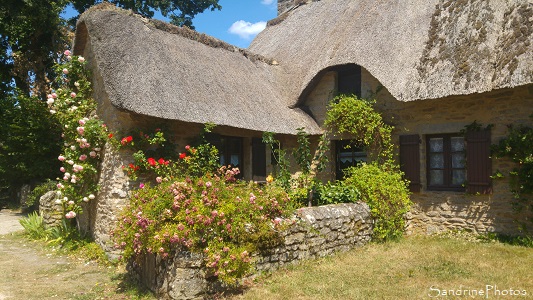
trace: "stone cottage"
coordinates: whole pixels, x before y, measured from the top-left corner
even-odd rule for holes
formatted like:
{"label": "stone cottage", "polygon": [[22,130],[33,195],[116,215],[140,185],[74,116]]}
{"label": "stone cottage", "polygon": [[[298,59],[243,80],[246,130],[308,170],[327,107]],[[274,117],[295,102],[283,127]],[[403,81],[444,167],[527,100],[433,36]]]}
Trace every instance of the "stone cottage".
{"label": "stone cottage", "polygon": [[[94,7],[82,15],[77,24],[74,53],[86,57],[93,75],[95,98],[99,103],[98,113],[112,130],[123,132],[143,124],[164,122],[171,130],[170,135],[179,145],[185,145],[207,121],[217,124],[215,141],[221,153],[221,163],[237,165],[242,169],[244,180],[262,180],[272,169],[269,152],[261,142],[262,131],[276,132],[284,148],[294,146],[297,127],[313,135],[320,135],[328,101],[340,93],[352,93],[364,98],[376,98],[376,106],[387,122],[395,126],[394,139],[398,144],[400,164],[410,182],[414,206],[409,216],[409,231],[429,233],[452,229],[464,229],[482,232],[517,233],[517,215],[512,212],[511,195],[506,180],[490,180],[494,170],[508,171],[514,167],[510,161],[491,159],[489,146],[505,136],[507,124],[533,125],[529,117],[533,112],[533,58],[532,43],[533,3],[524,0],[494,1],[470,0],[463,1],[441,0],[383,1],[355,0],[287,1],[278,2],[279,14],[245,51],[191,30],[144,18],[108,5]],[[101,191],[87,214],[87,227],[101,244],[106,244],[114,213],[127,202],[128,180],[121,168],[131,157],[117,155],[108,149],[101,173]],[[343,168],[365,158],[364,150],[345,150],[344,141],[334,141],[329,156],[332,163],[323,179],[334,180]],[[484,125],[493,124],[492,130],[464,136],[459,132],[474,121]]]}

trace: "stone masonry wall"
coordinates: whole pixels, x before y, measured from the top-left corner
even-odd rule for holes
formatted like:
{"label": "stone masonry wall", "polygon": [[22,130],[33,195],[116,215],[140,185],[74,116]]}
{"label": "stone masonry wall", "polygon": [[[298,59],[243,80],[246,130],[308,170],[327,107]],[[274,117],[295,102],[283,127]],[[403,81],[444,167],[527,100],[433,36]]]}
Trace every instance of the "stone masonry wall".
{"label": "stone masonry wall", "polygon": [[[346,251],[353,248],[362,246],[370,241],[373,227],[373,222],[370,216],[370,209],[366,203],[357,203],[331,205],[299,209],[296,215],[297,222],[281,233],[284,240],[283,244],[255,255],[257,259],[256,270],[260,272],[269,272],[288,264],[293,264],[300,260],[327,256],[339,251]],[[221,286],[219,282],[206,277],[206,273],[202,266],[202,258],[201,254],[186,252],[179,252],[172,257],[163,260],[159,257],[147,256],[141,264],[133,266],[133,271],[137,273],[144,284],[157,294],[158,299],[203,299],[208,295],[220,290]]]}

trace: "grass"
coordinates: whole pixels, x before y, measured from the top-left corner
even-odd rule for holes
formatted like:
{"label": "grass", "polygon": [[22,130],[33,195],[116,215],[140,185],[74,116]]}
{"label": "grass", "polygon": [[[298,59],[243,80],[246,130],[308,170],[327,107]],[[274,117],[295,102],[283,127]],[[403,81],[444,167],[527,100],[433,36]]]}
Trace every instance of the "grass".
{"label": "grass", "polygon": [[261,277],[252,287],[234,299],[398,299],[429,299],[436,296],[445,297],[444,293],[448,293],[446,298],[457,299],[449,296],[450,290],[456,294],[458,289],[475,297],[463,296],[459,298],[471,298],[484,299],[486,294],[480,297],[478,290],[489,291],[489,298],[498,298],[498,290],[502,296],[511,289],[526,292],[528,296],[519,298],[533,297],[533,273],[530,268],[533,257],[533,248],[511,245],[493,241],[479,242],[447,237],[409,237],[400,241],[382,244],[373,244],[331,257],[308,262],[277,271],[270,275]]}

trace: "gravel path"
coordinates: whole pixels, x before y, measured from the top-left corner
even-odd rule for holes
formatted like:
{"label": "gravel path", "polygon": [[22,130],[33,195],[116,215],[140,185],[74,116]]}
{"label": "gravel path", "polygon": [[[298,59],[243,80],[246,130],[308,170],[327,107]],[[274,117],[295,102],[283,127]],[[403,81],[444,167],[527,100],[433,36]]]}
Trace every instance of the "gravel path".
{"label": "gravel path", "polygon": [[131,299],[127,295],[116,293],[121,282],[119,275],[124,272],[111,268],[100,267],[94,263],[56,254],[54,250],[40,242],[29,241],[19,234],[23,229],[19,221],[23,214],[8,210],[0,210],[0,300],[7,300],[78,299],[82,300],[95,299]]}
{"label": "gravel path", "polygon": [[19,224],[19,219],[26,215],[21,213],[10,210],[4,209],[0,211],[0,235],[2,235],[18,231],[23,230],[23,227]]}

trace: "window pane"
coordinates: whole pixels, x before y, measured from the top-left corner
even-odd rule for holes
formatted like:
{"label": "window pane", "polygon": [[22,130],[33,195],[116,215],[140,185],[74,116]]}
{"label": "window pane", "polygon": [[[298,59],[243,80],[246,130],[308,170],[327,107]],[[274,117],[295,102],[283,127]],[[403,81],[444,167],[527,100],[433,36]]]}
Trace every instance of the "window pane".
{"label": "window pane", "polygon": [[430,168],[433,169],[440,169],[444,168],[444,155],[442,154],[430,154]]}
{"label": "window pane", "polygon": [[464,139],[463,137],[452,137],[451,140],[451,151],[454,152],[463,152],[465,148]]}
{"label": "window pane", "polygon": [[430,176],[429,185],[443,185],[444,183],[443,171],[441,170],[431,170],[430,172]]}
{"label": "window pane", "polygon": [[431,138],[429,142],[430,146],[430,152],[443,152],[443,138]]}
{"label": "window pane", "polygon": [[224,154],[220,154],[219,161],[220,159],[220,165],[224,166],[225,164],[226,166],[226,162]]}
{"label": "window pane", "polygon": [[453,170],[452,173],[452,185],[461,185],[465,183],[465,170]]}
{"label": "window pane", "polygon": [[230,164],[233,166],[239,166],[239,156],[237,155],[231,155],[230,160]]}
{"label": "window pane", "polygon": [[452,168],[454,168],[461,169],[465,167],[465,157],[464,153],[456,153],[452,154]]}

